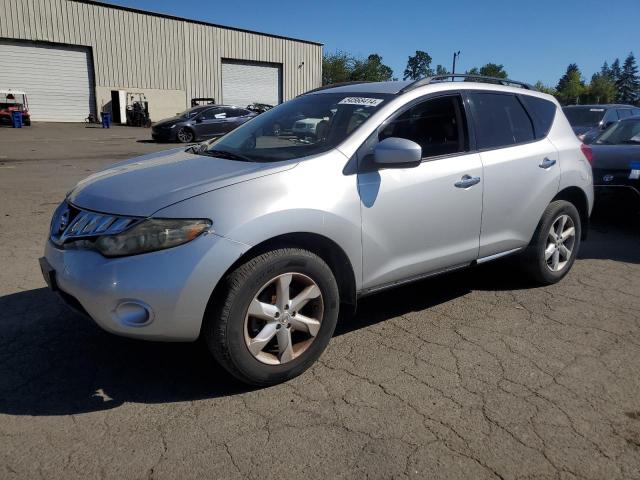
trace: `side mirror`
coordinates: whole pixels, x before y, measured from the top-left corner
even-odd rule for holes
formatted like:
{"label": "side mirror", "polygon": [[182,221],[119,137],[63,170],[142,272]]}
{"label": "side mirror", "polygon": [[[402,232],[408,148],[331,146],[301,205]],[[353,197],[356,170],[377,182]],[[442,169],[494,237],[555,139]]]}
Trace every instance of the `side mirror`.
{"label": "side mirror", "polygon": [[417,143],[407,139],[395,137],[389,137],[378,143],[374,149],[374,163],[379,166],[387,168],[405,168],[416,167],[421,163],[422,157],[422,147]]}

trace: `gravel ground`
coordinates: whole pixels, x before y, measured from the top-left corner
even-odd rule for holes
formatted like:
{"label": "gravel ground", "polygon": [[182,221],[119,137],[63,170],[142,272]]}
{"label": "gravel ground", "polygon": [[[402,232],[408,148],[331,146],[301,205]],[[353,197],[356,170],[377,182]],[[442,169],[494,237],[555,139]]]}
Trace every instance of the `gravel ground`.
{"label": "gravel ground", "polygon": [[20,131],[0,128],[0,478],[279,478],[580,478],[597,479],[640,478],[640,216],[632,210],[614,215],[615,206],[599,207],[589,237],[571,274],[558,285],[537,289],[523,281],[507,261],[411,285],[362,300],[357,317],[341,323],[333,341],[318,363],[300,378],[276,387],[252,391],[230,379],[212,361],[201,344],[155,344],[113,337],[69,311],[45,288],[38,267],[52,210],[76,181],[114,161],[167,147],[148,141],[149,130],[120,127],[104,130],[77,125],[38,124]]}

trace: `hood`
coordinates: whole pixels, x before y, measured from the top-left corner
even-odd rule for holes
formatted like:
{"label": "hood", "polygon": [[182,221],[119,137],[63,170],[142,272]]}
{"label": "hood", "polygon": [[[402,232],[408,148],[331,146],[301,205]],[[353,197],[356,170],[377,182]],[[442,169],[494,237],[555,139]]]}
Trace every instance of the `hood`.
{"label": "hood", "polygon": [[177,116],[169,118],[165,119],[164,119],[158,122],[154,123],[153,128],[158,127],[171,126],[171,125],[187,120],[183,118],[178,116]]}
{"label": "hood", "polygon": [[189,153],[182,148],[154,153],[116,164],[79,182],[69,195],[68,200],[77,207],[105,213],[133,216],[149,216],[167,206],[198,195],[234,184],[293,168],[298,161],[270,163],[258,163],[228,160]]}
{"label": "hood", "polygon": [[605,145],[591,144],[589,146],[593,153],[593,167],[599,169],[618,169],[629,170],[632,162],[635,163],[640,162],[640,145]]}

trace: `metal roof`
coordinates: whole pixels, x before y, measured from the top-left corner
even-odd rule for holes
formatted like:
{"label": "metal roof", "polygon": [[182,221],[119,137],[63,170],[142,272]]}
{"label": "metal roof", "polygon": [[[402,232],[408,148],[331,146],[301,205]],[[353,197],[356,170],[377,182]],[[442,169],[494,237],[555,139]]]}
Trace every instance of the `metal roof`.
{"label": "metal roof", "polygon": [[118,5],[96,0],[67,0],[79,3],[83,3],[98,6],[141,14],[164,18],[179,21],[181,21],[215,27],[242,32],[262,35],[270,37],[323,46],[323,43],[307,40],[262,32],[234,27],[177,16],[158,12],[139,9]]}
{"label": "metal roof", "polygon": [[359,92],[376,93],[397,94],[404,88],[413,82],[408,81],[389,81],[385,82],[363,82],[343,84],[328,85],[305,93],[305,94],[324,93],[354,93]]}

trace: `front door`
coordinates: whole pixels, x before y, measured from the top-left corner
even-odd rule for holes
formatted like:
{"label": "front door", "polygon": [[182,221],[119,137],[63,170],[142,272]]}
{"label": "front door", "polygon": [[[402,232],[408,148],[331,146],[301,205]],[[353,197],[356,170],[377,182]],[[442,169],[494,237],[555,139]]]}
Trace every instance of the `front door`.
{"label": "front door", "polygon": [[470,263],[476,259],[478,255],[482,207],[482,166],[479,154],[469,152],[466,117],[461,97],[457,94],[449,94],[416,102],[400,111],[394,118],[382,125],[357,153],[364,166],[377,142],[387,137],[402,137],[413,141],[422,146],[423,160],[419,166],[411,168],[363,169],[358,176],[358,186],[361,199],[363,259],[363,286],[365,290],[383,286]]}
{"label": "front door", "polygon": [[195,118],[194,127],[198,138],[209,138],[222,135],[224,132],[224,123],[227,119],[226,113],[222,107],[215,107],[206,110],[201,113]]}

